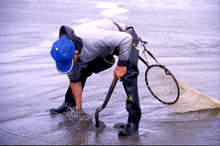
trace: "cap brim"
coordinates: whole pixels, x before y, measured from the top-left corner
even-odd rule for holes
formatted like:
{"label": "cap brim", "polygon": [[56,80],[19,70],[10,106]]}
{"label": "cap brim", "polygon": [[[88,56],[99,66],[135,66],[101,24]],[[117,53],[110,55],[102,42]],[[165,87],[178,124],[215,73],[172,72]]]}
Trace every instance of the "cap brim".
{"label": "cap brim", "polygon": [[56,62],[56,66],[58,71],[63,74],[67,74],[70,73],[74,65],[74,61],[73,59],[70,63],[64,66],[65,65],[60,65],[60,64]]}

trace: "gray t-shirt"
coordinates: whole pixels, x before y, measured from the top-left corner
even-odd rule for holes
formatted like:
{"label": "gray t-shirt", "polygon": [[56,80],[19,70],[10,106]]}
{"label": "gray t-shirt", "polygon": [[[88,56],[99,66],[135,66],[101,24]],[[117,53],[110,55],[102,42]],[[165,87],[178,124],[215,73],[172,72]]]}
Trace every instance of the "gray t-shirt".
{"label": "gray t-shirt", "polygon": [[102,19],[100,20],[94,21],[80,25],[75,29],[74,30],[75,35],[81,39],[83,44],[83,46],[79,55],[79,58],[83,61],[81,62],[76,62],[74,65],[73,69],[68,75],[69,78],[71,82],[75,82],[80,81],[81,73],[82,69],[87,67],[88,65],[87,63],[93,60],[98,57],[103,58],[111,54],[113,54],[115,48],[118,47],[120,48],[119,53],[118,59],[119,61],[117,62],[124,62],[128,61],[130,53],[132,42],[132,36],[129,34],[124,32],[120,32],[118,28],[111,20],[106,19]]}
{"label": "gray t-shirt", "polygon": [[89,62],[98,57],[104,58],[110,54],[112,54],[115,48],[118,47],[120,48],[118,57],[120,62],[121,61],[127,61],[129,57],[132,43],[132,37],[129,33],[120,32],[117,27],[111,20],[106,19],[102,19],[100,20],[94,21],[87,23],[81,25],[74,29],[75,34],[81,39],[83,43],[83,47],[80,54],[79,53],[79,58],[84,62]]}

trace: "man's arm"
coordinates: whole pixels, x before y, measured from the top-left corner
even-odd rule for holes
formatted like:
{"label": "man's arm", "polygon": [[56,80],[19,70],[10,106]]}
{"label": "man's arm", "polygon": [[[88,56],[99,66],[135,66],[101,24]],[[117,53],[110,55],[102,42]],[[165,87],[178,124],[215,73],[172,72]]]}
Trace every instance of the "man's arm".
{"label": "man's arm", "polygon": [[126,66],[127,64],[128,58],[129,60],[130,53],[132,46],[132,42],[133,38],[130,34],[122,32],[115,31],[103,30],[98,30],[97,38],[99,38],[98,40],[100,41],[98,47],[103,48],[108,48],[108,47],[113,49],[117,47],[119,47],[120,48],[118,58],[118,63],[116,63],[120,66]]}
{"label": "man's arm", "polygon": [[78,112],[78,116],[79,118],[83,118],[85,114],[82,109],[82,87],[81,82],[71,82],[70,84],[73,96],[74,96]]}
{"label": "man's arm", "polygon": [[132,45],[133,38],[130,34],[116,31],[102,30],[97,30],[99,31],[98,35],[99,34],[97,38],[100,38],[97,40],[101,41],[100,40],[102,41],[98,43],[100,48],[104,48],[109,47],[111,48],[118,47],[120,48],[119,53],[117,65],[114,71],[114,76],[118,76],[117,77],[120,81],[122,76],[123,77],[126,74],[127,70],[126,66],[128,61],[129,55],[130,57],[130,52]]}

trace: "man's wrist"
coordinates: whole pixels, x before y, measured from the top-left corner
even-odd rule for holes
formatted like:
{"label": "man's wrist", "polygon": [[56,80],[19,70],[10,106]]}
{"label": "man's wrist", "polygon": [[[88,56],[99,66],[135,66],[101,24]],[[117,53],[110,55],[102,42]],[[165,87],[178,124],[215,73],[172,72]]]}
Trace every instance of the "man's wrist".
{"label": "man's wrist", "polygon": [[127,66],[128,62],[129,61],[123,61],[119,60],[117,64],[119,66]]}

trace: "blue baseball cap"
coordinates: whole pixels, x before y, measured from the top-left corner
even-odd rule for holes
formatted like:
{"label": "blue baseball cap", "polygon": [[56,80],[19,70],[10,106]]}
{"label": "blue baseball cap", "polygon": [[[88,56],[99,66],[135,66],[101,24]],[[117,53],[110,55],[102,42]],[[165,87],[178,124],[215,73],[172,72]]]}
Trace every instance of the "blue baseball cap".
{"label": "blue baseball cap", "polygon": [[60,39],[53,43],[53,45],[50,53],[52,57],[56,62],[56,65],[57,69],[60,73],[67,74],[71,71],[74,65],[74,60],[75,48],[75,44],[70,39],[65,36],[64,36],[60,38]]}

